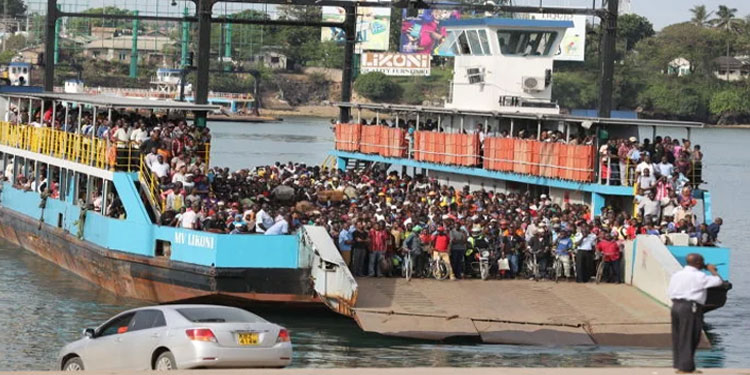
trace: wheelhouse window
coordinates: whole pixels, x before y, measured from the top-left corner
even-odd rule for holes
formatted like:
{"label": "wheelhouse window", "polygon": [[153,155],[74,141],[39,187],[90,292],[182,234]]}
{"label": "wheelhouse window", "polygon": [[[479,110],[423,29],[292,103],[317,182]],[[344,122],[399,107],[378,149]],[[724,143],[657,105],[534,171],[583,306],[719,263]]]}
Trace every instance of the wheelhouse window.
{"label": "wheelhouse window", "polygon": [[476,55],[474,56],[490,55],[491,53],[486,30],[459,30],[457,31],[449,30],[446,39],[439,48],[440,52],[445,54],[460,55]]}
{"label": "wheelhouse window", "polygon": [[552,48],[557,37],[558,33],[553,31],[532,31],[510,30],[499,30],[497,33],[500,50],[503,55],[534,56],[549,56],[554,52]]}

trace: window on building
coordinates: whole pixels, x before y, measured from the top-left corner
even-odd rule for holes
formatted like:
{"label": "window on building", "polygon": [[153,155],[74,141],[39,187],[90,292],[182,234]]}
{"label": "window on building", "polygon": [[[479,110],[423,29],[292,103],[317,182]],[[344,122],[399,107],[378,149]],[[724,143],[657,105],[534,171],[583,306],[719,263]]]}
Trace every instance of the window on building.
{"label": "window on building", "polygon": [[275,64],[279,63],[280,59],[279,57],[271,57],[271,63]]}
{"label": "window on building", "polygon": [[118,59],[122,61],[127,59],[127,53],[121,52],[120,52],[118,57],[120,58]]}
{"label": "window on building", "polygon": [[500,30],[497,32],[500,48],[502,54],[507,55],[536,56],[549,56],[553,52],[552,47],[559,33],[550,31],[532,31],[510,30]]}

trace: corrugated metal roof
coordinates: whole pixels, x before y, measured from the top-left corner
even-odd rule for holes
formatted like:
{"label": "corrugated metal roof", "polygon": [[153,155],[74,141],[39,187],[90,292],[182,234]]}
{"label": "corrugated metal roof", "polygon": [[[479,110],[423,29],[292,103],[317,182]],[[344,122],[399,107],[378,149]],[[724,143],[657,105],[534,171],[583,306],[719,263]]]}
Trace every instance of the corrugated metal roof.
{"label": "corrugated metal roof", "polygon": [[[576,116],[561,114],[547,114],[516,112],[482,111],[472,110],[463,110],[439,107],[420,106],[416,106],[396,104],[383,104],[341,102],[334,104],[340,107],[359,109],[365,109],[386,112],[413,112],[460,116],[475,116],[499,118],[527,119],[531,120],[554,121],[562,121],[579,123],[588,122],[595,124],[599,124],[629,126],[645,126],[668,127],[695,128],[703,128],[704,124],[700,122],[677,121],[661,120],[639,119],[627,119],[592,117]],[[519,107],[520,111],[525,108]]]}
{"label": "corrugated metal roof", "polygon": [[186,102],[181,102],[170,100],[157,100],[104,95],[96,95],[73,93],[53,93],[49,92],[35,93],[27,93],[9,94],[1,94],[10,97],[43,100],[56,100],[73,102],[92,105],[107,108],[132,108],[155,109],[167,109],[191,111],[213,111],[219,109],[221,106],[213,105],[203,105]]}
{"label": "corrugated metal roof", "polygon": [[[86,49],[117,49],[130,50],[132,47],[132,36],[119,36],[117,37],[94,40],[86,44],[83,48]],[[168,37],[158,36],[138,36],[137,45],[137,49],[140,51],[148,51],[161,52],[164,46],[174,43],[174,41]]]}

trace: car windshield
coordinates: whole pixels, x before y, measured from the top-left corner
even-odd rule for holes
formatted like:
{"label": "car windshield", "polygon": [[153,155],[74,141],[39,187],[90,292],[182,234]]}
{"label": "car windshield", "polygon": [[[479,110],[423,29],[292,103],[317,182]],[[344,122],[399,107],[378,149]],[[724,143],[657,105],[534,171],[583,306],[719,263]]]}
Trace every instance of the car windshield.
{"label": "car windshield", "polygon": [[265,322],[265,320],[254,314],[240,309],[230,308],[194,307],[189,308],[182,308],[176,309],[180,314],[190,321],[196,323],[252,323]]}

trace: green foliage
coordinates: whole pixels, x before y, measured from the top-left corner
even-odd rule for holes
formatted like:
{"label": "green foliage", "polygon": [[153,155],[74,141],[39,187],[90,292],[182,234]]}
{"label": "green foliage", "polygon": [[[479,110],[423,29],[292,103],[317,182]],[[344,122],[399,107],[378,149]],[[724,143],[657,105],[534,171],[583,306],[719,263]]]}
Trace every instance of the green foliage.
{"label": "green foliage", "polygon": [[684,79],[677,77],[665,77],[661,76],[649,82],[645,90],[639,95],[638,100],[644,111],[651,116],[658,118],[704,121],[708,119],[708,93],[705,89],[704,83],[698,79]]}
{"label": "green foliage", "polygon": [[617,23],[618,29],[617,36],[625,41],[625,50],[628,51],[634,47],[636,43],[645,38],[653,36],[655,32],[651,23],[647,18],[634,14],[627,14],[619,17]]}
{"label": "green foliage", "polygon": [[[5,0],[2,2],[0,2],[0,13],[5,14],[11,17],[15,17],[27,14],[26,13],[27,7],[23,0]],[[5,7],[7,3],[7,12]]]}
{"label": "green foliage", "polygon": [[340,69],[343,65],[344,61],[344,48],[333,41],[320,42],[318,41],[308,41],[305,47],[310,49],[310,51],[306,52],[308,54],[306,65],[319,67]]}
{"label": "green foliage", "polygon": [[714,11],[708,12],[705,5],[697,5],[690,9],[693,16],[690,22],[698,26],[708,26],[710,23],[710,18]]}
{"label": "green foliage", "polygon": [[25,35],[17,34],[19,35],[12,35],[8,37],[5,41],[5,50],[18,51],[22,49],[26,46],[27,42]]}
{"label": "green foliage", "polygon": [[750,90],[744,87],[734,87],[716,92],[711,98],[709,107],[712,114],[720,116],[731,113],[732,114],[742,114],[746,115],[750,114]]}
{"label": "green foliage", "polygon": [[1,52],[0,53],[0,64],[7,64],[11,62],[13,57],[16,55],[15,51],[11,50],[6,50]]}
{"label": "green foliage", "polygon": [[[79,34],[90,35],[92,27],[114,27],[118,29],[132,28],[132,21],[120,19],[114,20],[110,20],[91,18],[71,18],[68,22],[68,27],[71,32]],[[87,9],[82,13],[95,14],[124,15],[131,15],[132,11],[126,9],[122,9],[114,6],[108,6],[104,7]]]}
{"label": "green foliage", "polygon": [[424,84],[420,82],[415,82],[403,86],[402,103],[414,105],[420,105],[424,102],[425,98],[425,90],[426,88]]}
{"label": "green foliage", "polygon": [[395,102],[401,97],[402,91],[401,87],[392,81],[390,77],[380,72],[373,72],[359,75],[354,84],[354,89],[361,95],[373,101]]}
{"label": "green foliage", "polygon": [[597,82],[597,75],[594,73],[558,72],[553,75],[553,83],[552,100],[557,102],[561,107],[573,109],[584,108],[595,108],[597,103],[598,88],[596,84],[591,84]]}

